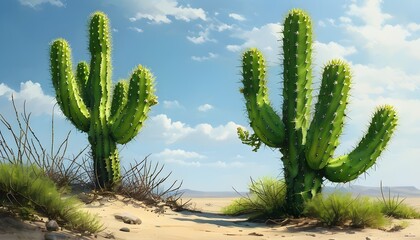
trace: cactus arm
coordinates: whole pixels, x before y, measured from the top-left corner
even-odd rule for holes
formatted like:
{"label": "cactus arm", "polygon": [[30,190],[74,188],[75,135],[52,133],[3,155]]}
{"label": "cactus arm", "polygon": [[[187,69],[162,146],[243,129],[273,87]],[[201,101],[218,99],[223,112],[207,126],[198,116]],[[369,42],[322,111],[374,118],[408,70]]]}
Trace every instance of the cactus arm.
{"label": "cactus arm", "polygon": [[79,92],[80,92],[85,104],[88,107],[86,108],[90,108],[90,103],[88,102],[89,98],[88,82],[89,76],[89,68],[88,64],[84,61],[80,62],[79,62],[76,69],[76,79],[78,83],[79,88]]}
{"label": "cactus arm", "polygon": [[111,73],[112,72],[111,65],[111,44],[109,34],[109,21],[105,14],[100,12],[97,12],[92,15],[89,30],[90,35],[89,48],[92,57],[91,59],[88,92],[89,90],[91,98],[90,100],[92,111],[92,117],[101,122],[100,125],[104,126],[109,117],[110,103],[109,98],[110,100]]}
{"label": "cactus arm", "polygon": [[312,70],[311,66],[312,60],[311,56],[312,50],[312,24],[310,18],[304,11],[300,10],[294,9],[287,16],[284,23],[283,38],[283,51],[284,59],[283,64],[284,68],[283,77],[284,84],[283,91],[283,119],[286,129],[286,134],[291,141],[296,141],[297,145],[305,144],[306,134],[310,121],[310,112],[312,97]]}
{"label": "cactus arm", "polygon": [[120,80],[116,85],[113,92],[113,95],[111,107],[111,123],[116,117],[116,116],[120,114],[126,105],[127,104],[128,96],[128,85],[127,81],[123,80]]}
{"label": "cactus arm", "polygon": [[[87,85],[87,89],[90,97],[89,101],[91,109],[92,122],[89,131],[89,141],[92,146],[92,153],[94,161],[95,171],[100,186],[108,188],[107,184],[118,182],[120,176],[116,143],[110,136],[109,116],[110,112],[111,75],[112,71],[111,64],[111,41],[109,31],[109,21],[106,15],[101,12],[96,12],[91,17],[89,28],[89,50],[91,54],[91,58],[89,78]],[[119,170],[115,171],[116,167]]]}
{"label": "cactus arm", "polygon": [[272,108],[268,95],[268,91],[265,78],[266,68],[264,59],[261,53],[257,49],[253,48],[245,52],[242,59],[243,64],[242,68],[243,84],[241,91],[245,97],[247,110],[250,121],[250,124],[254,131],[256,136],[264,143],[268,146],[273,147],[278,147],[283,143],[285,134],[284,129],[284,125],[277,113]]}
{"label": "cactus arm", "polygon": [[240,127],[238,127],[237,130],[238,137],[239,137],[243,144],[249,145],[249,146],[253,147],[253,149],[252,151],[256,152],[260,147],[262,143],[260,139],[257,135],[253,134],[250,136],[249,132],[245,130]]}
{"label": "cactus arm", "polygon": [[355,149],[347,155],[341,156],[330,161],[325,168],[325,174],[326,178],[333,182],[347,182],[353,180],[372,166],[386,147],[397,125],[397,116],[393,107],[387,105],[379,108],[376,112],[373,117],[367,133],[366,134]]}
{"label": "cactus arm", "polygon": [[57,39],[51,44],[50,53],[50,66],[53,85],[55,89],[57,101],[64,115],[80,130],[86,132],[88,131],[90,122],[90,114],[82,98],[79,85],[72,72],[71,53],[69,44],[63,39]]}
{"label": "cactus arm", "polygon": [[351,82],[350,70],[349,65],[339,60],[333,60],[326,65],[323,73],[321,86],[317,102],[315,106],[315,113],[308,132],[306,144],[306,158],[310,167],[315,170],[322,169],[334,155],[334,152],[339,143],[339,137],[341,134],[343,129],[345,114]]}
{"label": "cactus arm", "polygon": [[312,60],[311,56],[312,52],[312,22],[307,14],[303,10],[292,9],[285,19],[283,31],[283,65],[284,69],[283,74],[283,121],[285,125],[286,142],[281,150],[283,155],[282,160],[289,173],[284,177],[293,179],[298,175],[301,158],[302,147],[305,143],[306,135],[310,120],[310,112],[312,97],[312,71],[311,64]]}
{"label": "cactus arm", "polygon": [[125,144],[137,135],[146,118],[151,106],[157,104],[157,98],[154,94],[155,90],[154,85],[154,78],[149,70],[140,65],[134,70],[134,71],[130,80],[128,92],[128,98],[127,103],[121,114],[117,115],[111,126],[112,135],[116,142],[121,144]]}

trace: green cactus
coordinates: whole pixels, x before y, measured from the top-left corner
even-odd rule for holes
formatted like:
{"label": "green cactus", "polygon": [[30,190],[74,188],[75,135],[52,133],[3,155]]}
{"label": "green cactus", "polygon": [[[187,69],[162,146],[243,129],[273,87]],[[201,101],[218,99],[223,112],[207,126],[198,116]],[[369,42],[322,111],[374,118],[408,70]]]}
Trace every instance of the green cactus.
{"label": "green cactus", "polygon": [[149,70],[139,64],[134,70],[129,82],[122,80],[117,83],[113,91],[111,104],[111,75],[112,71],[111,60],[111,43],[109,21],[106,15],[101,12],[95,12],[91,17],[89,27],[89,50],[91,54],[91,61],[89,66],[86,62],[81,62],[77,65],[76,74],[73,73],[70,47],[66,40],[60,38],[52,42],[50,49],[50,66],[53,85],[55,89],[57,101],[63,113],[77,129],[87,133],[92,153],[97,187],[104,188],[110,188],[117,184],[120,178],[120,168],[117,145],[127,143],[137,135],[147,117],[150,107],[157,103],[157,98],[154,94],[155,90],[153,77]]}
{"label": "green cactus", "polygon": [[287,186],[286,213],[293,215],[301,215],[304,202],[312,198],[321,191],[322,184],[325,179],[335,182],[347,182],[353,180],[372,166],[386,146],[397,124],[397,116],[392,106],[383,106],[378,108],[374,115],[368,130],[356,148],[347,155],[334,157],[334,152],[339,143],[339,138],[342,133],[351,82],[351,73],[348,64],[340,60],[331,60],[323,69],[322,80],[318,100],[315,105],[315,111],[311,122],[312,82],[312,25],[310,17],[303,11],[298,9],[292,9],[285,19],[283,33],[283,100],[282,117],[278,115],[271,105],[265,80],[266,68],[265,61],[261,53],[256,49],[249,49],[243,54],[242,61],[243,88],[239,91],[243,93],[246,103],[246,107],[251,126],[254,131],[253,135],[239,127],[238,134],[243,143],[253,146],[255,152],[262,143],[272,148],[278,148],[282,154],[285,181]]}

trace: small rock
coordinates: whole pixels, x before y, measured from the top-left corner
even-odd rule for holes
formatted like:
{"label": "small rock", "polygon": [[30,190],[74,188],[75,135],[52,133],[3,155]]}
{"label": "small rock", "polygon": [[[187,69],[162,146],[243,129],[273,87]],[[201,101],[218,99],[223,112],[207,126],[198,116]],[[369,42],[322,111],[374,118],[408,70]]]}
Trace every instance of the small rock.
{"label": "small rock", "polygon": [[116,219],[120,219],[121,220],[125,223],[130,224],[140,224],[142,223],[141,219],[129,213],[119,213],[114,215]]}
{"label": "small rock", "polygon": [[64,233],[48,232],[44,234],[44,240],[64,240],[75,239],[70,235],[68,235]]}
{"label": "small rock", "polygon": [[306,236],[316,237],[316,234],[310,233],[305,235],[308,235]]}
{"label": "small rock", "polygon": [[253,232],[251,233],[247,234],[249,235],[254,236],[264,236],[264,235],[259,233]]}
{"label": "small rock", "polygon": [[130,229],[126,227],[123,227],[119,230],[125,232],[130,232]]}
{"label": "small rock", "polygon": [[104,238],[109,239],[115,239],[114,233],[110,232],[108,232],[104,234]]}
{"label": "small rock", "polygon": [[366,240],[373,240],[369,237],[366,237]]}
{"label": "small rock", "polygon": [[46,222],[46,227],[47,231],[57,231],[59,230],[59,226],[57,222],[54,220],[48,220],[50,221]]}
{"label": "small rock", "polygon": [[405,237],[410,237],[408,238],[416,237],[416,235],[412,234],[409,234],[405,235]]}

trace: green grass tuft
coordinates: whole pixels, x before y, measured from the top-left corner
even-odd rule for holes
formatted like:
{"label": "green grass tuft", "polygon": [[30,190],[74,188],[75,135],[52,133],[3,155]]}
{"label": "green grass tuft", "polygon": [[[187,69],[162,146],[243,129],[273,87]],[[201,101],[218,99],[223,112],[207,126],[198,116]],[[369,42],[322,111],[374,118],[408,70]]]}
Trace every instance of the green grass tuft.
{"label": "green grass tuft", "polygon": [[385,217],[381,210],[382,210],[378,203],[368,197],[359,197],[353,198],[351,194],[338,193],[334,193],[328,196],[324,196],[320,194],[312,200],[306,203],[305,212],[306,215],[318,219],[327,226],[341,226],[346,225],[354,227],[363,228],[367,227],[374,228],[380,228],[390,224],[389,220]]}
{"label": "green grass tuft", "polygon": [[383,191],[382,181],[380,185],[381,193],[381,198],[378,202],[379,207],[380,206],[382,213],[386,215],[387,216],[396,218],[401,219],[419,219],[420,217],[420,212],[415,208],[404,203],[405,199],[405,198],[400,199],[399,195],[395,196],[391,196],[391,192],[389,188],[388,194],[386,197]]}
{"label": "green grass tuft", "polygon": [[249,219],[253,220],[262,219],[271,219],[284,217],[285,213],[284,209],[286,192],[286,186],[284,181],[269,177],[264,177],[254,182],[251,178],[251,183],[249,187],[249,195],[233,201],[230,205],[222,209],[222,213],[229,215],[243,215],[248,214],[250,215]]}
{"label": "green grass tuft", "polygon": [[72,230],[86,233],[95,233],[103,229],[101,224],[97,217],[85,212],[80,211],[78,208],[82,203],[74,197],[63,198],[57,189],[55,184],[52,180],[45,176],[42,170],[32,165],[26,165],[6,163],[0,163],[0,205],[1,205],[15,212],[27,212],[31,214],[32,210],[40,214],[63,223]]}
{"label": "green grass tuft", "polygon": [[322,194],[318,194],[315,198],[310,201],[306,202],[304,214],[305,215],[319,219],[320,221],[328,226],[342,225],[349,220],[350,216],[350,208],[353,200],[350,194],[334,193],[325,198]]}

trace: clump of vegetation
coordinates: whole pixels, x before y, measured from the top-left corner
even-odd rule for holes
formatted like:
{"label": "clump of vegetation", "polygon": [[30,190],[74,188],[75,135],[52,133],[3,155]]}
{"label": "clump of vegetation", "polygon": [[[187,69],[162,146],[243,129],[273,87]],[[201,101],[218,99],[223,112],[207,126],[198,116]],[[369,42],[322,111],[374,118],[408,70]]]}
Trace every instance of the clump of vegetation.
{"label": "clump of vegetation", "polygon": [[52,112],[51,123],[51,133],[49,147],[41,141],[36,132],[32,127],[30,123],[31,119],[31,114],[26,111],[25,103],[23,106],[23,111],[19,113],[13,97],[11,99],[14,112],[14,121],[12,121],[0,113],[0,162],[3,163],[34,165],[56,184],[58,188],[67,188],[71,185],[89,185],[90,180],[88,172],[89,168],[85,155],[88,146],[85,146],[72,157],[67,157],[67,151],[71,132],[68,132],[63,141],[57,141],[54,126],[54,108]]}
{"label": "clump of vegetation", "polygon": [[152,164],[147,157],[139,162],[135,161],[128,169],[124,169],[120,184],[116,192],[128,197],[144,202],[147,204],[154,205],[160,202],[165,202],[171,205],[177,205],[178,200],[182,197],[182,193],[179,191],[182,185],[182,182],[174,181],[168,186],[164,186],[172,172],[163,175],[164,165],[159,165],[159,163]]}
{"label": "clump of vegetation", "polygon": [[280,218],[285,216],[285,208],[286,186],[284,181],[269,177],[265,177],[255,181],[251,179],[251,183],[249,186],[249,195],[241,197],[242,198],[236,200],[231,204],[223,209],[222,210],[223,213],[229,215],[240,215],[249,214],[251,220],[272,219]]}
{"label": "clump of vegetation", "polygon": [[389,223],[389,222],[381,211],[380,206],[373,200],[367,197],[358,197],[354,198],[351,194],[337,193],[333,193],[333,194],[326,196],[319,195],[310,201],[307,202],[305,206],[305,214],[306,216],[315,218],[327,226],[342,226],[346,225],[354,227],[362,228],[366,227],[377,228],[383,227]]}
{"label": "clump of vegetation", "polygon": [[[305,202],[305,207],[302,216],[316,219],[326,226],[345,226],[359,228],[383,228],[391,224],[391,218],[400,218],[405,219],[416,218],[420,218],[420,212],[413,207],[403,203],[404,199],[399,200],[399,197],[391,197],[390,192],[387,198],[383,193],[382,183],[381,185],[382,199],[376,199],[365,196],[354,197],[349,193],[342,193],[338,192],[327,195],[319,194],[314,198]],[[266,177],[256,181],[251,180],[249,190],[249,194],[233,201],[230,205],[222,209],[223,214],[236,216],[239,215],[248,215],[250,220],[257,220],[259,221],[283,219],[290,217],[285,209],[286,187],[285,182],[274,178]],[[399,229],[404,228],[405,224],[401,224],[393,227],[392,229]]]}
{"label": "clump of vegetation", "polygon": [[389,196],[385,196],[382,185],[382,181],[380,187],[381,191],[381,199],[377,202],[380,206],[382,212],[387,216],[396,218],[407,219],[412,219],[416,218],[416,219],[420,218],[420,212],[415,209],[415,208],[404,203],[405,198],[401,199],[400,199],[399,195],[395,196],[391,196],[391,192],[389,188],[388,195]]}
{"label": "clump of vegetation", "polygon": [[103,229],[102,225],[97,217],[85,212],[80,211],[78,208],[81,204],[75,197],[70,197],[64,198],[57,189],[54,182],[44,175],[43,171],[36,166],[32,165],[4,163],[0,163],[0,196],[1,206],[13,212],[35,212],[39,214],[58,221],[64,223],[67,228],[82,232],[95,233]]}

